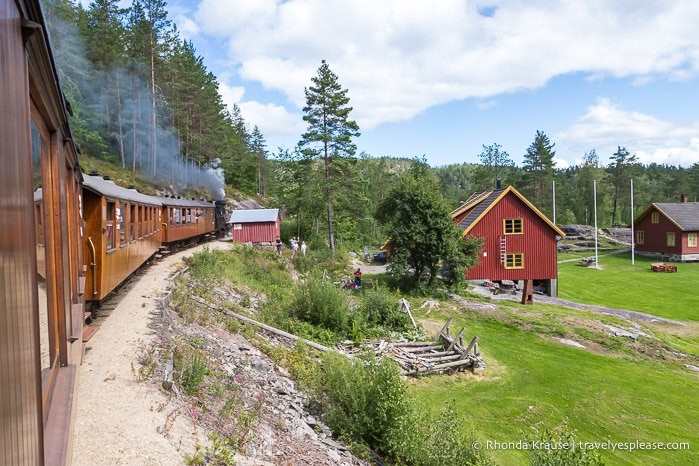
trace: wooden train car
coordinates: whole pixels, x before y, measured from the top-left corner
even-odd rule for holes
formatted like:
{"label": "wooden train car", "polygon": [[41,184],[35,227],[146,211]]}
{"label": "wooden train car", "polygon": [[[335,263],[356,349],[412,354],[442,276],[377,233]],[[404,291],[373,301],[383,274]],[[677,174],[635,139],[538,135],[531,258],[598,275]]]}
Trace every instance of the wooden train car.
{"label": "wooden train car", "polygon": [[0,203],[2,207],[0,218],[0,343],[0,407],[2,414],[0,425],[0,465],[66,464],[70,462],[73,418],[75,413],[77,388],[77,367],[80,363],[84,284],[79,202],[81,175],[68,123],[68,108],[58,84],[58,77],[49,44],[48,33],[38,0],[0,0],[0,142]]}
{"label": "wooden train car", "polygon": [[216,205],[210,202],[175,197],[160,197],[159,199],[162,203],[161,226],[163,232],[162,237],[163,245],[175,248],[196,242],[216,232]]}
{"label": "wooden train car", "polygon": [[84,175],[83,190],[83,217],[86,223],[85,230],[85,256],[87,260],[86,289],[86,300],[96,305],[131,275],[159,250],[161,243],[161,216],[162,204],[157,197],[145,195],[133,189],[128,189],[118,186],[106,176],[103,177],[92,175]]}

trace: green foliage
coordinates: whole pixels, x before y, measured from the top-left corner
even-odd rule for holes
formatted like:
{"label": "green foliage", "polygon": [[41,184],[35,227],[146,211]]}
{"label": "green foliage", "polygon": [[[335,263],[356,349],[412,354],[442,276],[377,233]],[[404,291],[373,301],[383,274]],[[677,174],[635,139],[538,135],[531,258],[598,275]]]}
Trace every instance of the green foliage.
{"label": "green foliage", "polygon": [[451,409],[444,410],[440,417],[434,418],[417,410],[414,400],[409,396],[406,384],[401,380],[398,369],[394,362],[386,358],[380,360],[371,355],[351,359],[332,353],[324,353],[314,380],[314,400],[324,412],[324,418],[330,428],[345,441],[362,444],[385,456],[395,464],[441,466],[446,464],[471,465],[489,464],[486,455],[472,448],[474,436],[466,431]]}
{"label": "green foliage", "polygon": [[188,347],[183,349],[177,349],[175,352],[175,369],[178,376],[176,379],[186,395],[197,395],[205,378],[210,372],[207,366],[207,358],[204,352],[199,349],[192,349]]}
{"label": "green foliage", "polygon": [[185,461],[187,465],[200,466],[214,465],[221,466],[231,466],[235,464],[235,456],[236,450],[231,445],[229,439],[223,438],[215,432],[209,433],[210,444],[203,448],[197,444],[195,454],[191,455],[185,455]]}
{"label": "green foliage", "polygon": [[524,184],[522,187],[523,194],[547,216],[552,217],[552,200],[550,195],[552,183],[554,176],[555,161],[554,158],[556,153],[553,149],[555,144],[551,143],[547,135],[543,132],[537,130],[534,141],[528,148],[524,156],[523,169],[525,173]]}
{"label": "green foliage", "polygon": [[388,289],[382,286],[376,286],[365,290],[361,298],[361,304],[359,312],[369,326],[381,326],[391,330],[399,332],[409,330],[412,326],[408,314],[398,311],[398,305],[399,297],[395,294],[388,291]]}
{"label": "green foliage", "polygon": [[388,359],[378,360],[372,357],[350,359],[333,353],[323,353],[321,365],[315,379],[316,402],[323,408],[325,420],[330,428],[340,436],[363,442],[382,453],[388,453],[390,449],[390,439],[396,432],[398,425],[397,420],[405,416],[410,410],[410,405],[405,384],[401,381],[396,364]]}
{"label": "green foliage", "polygon": [[297,288],[292,307],[292,315],[303,321],[325,328],[341,335],[346,334],[349,328],[349,320],[347,294],[328,280],[323,281],[322,276],[316,271]]}
{"label": "green foliage", "polygon": [[530,461],[531,466],[601,466],[605,464],[597,451],[583,448],[581,444],[573,432],[565,430],[551,430],[547,429],[543,431],[533,428],[533,434],[525,440],[534,448],[529,449]]}
{"label": "green foliage", "polygon": [[396,276],[412,276],[416,286],[420,285],[423,277],[427,277],[429,289],[434,285],[442,260],[451,260],[458,264],[466,263],[466,259],[460,257],[465,250],[460,246],[461,238],[461,231],[454,223],[450,214],[450,209],[437,187],[436,179],[430,174],[424,161],[417,160],[408,175],[401,177],[400,181],[379,206],[376,214],[378,219],[385,224],[388,236],[391,259],[389,271]]}

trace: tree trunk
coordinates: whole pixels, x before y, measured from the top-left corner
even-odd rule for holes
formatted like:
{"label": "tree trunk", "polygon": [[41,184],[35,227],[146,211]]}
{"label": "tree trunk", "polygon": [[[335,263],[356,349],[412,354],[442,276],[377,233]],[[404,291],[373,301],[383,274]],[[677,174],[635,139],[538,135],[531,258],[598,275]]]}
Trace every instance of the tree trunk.
{"label": "tree trunk", "polygon": [[117,69],[116,74],[116,96],[117,100],[116,104],[117,118],[119,137],[118,139],[119,145],[119,150],[122,168],[123,170],[125,167],[124,138],[123,131],[122,115],[121,94],[119,74],[120,73]]}
{"label": "tree trunk", "polygon": [[155,54],[153,32],[151,29],[150,38],[150,49],[151,81],[151,107],[152,115],[151,119],[152,139],[152,146],[151,150],[152,154],[152,175],[155,177],[157,173],[157,144],[156,121],[156,86],[155,82],[154,59]]}

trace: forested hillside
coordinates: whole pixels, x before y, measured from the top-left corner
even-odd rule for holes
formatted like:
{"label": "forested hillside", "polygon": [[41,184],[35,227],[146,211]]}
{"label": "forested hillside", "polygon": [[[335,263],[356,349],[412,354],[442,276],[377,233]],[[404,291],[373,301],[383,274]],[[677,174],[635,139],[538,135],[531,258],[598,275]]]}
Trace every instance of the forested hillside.
{"label": "forested hillside", "polygon": [[[354,144],[361,130],[351,118],[351,106],[339,79],[323,61],[318,78],[309,77],[303,118],[309,128],[295,148],[280,148],[278,153],[268,154],[263,133],[245,121],[237,105],[230,109],[223,103],[216,76],[209,72],[193,43],[182,38],[169,18],[165,0],[136,0],[126,9],[116,0],[93,0],[86,9],[72,0],[46,0],[45,7],[62,86],[73,111],[71,127],[83,160],[100,160],[164,183],[176,190],[193,184],[205,187],[217,196],[224,184],[247,195],[264,195],[267,204],[283,208],[284,216],[291,219],[285,231],[330,245],[334,240],[353,245],[382,242],[385,233],[374,217],[376,208],[413,161],[367,154]],[[484,145],[481,154],[460,154],[468,163],[432,168],[443,194],[454,209],[473,193],[494,189],[498,177],[504,186],[512,184],[556,223],[594,223],[594,185],[596,181],[598,225],[628,224],[632,218],[630,180],[635,184],[634,209],[636,215],[651,202],[673,202],[686,192],[691,200],[699,198],[699,163],[689,168],[653,164],[646,166],[638,163],[631,147],[620,146],[615,154],[597,154],[594,149],[578,156],[582,163],[568,168],[556,167],[555,144],[543,131],[537,131],[529,147],[520,149],[525,161],[518,167],[499,144]],[[320,113],[339,118],[339,137],[313,126]],[[326,109],[314,106],[324,95],[332,105]]]}

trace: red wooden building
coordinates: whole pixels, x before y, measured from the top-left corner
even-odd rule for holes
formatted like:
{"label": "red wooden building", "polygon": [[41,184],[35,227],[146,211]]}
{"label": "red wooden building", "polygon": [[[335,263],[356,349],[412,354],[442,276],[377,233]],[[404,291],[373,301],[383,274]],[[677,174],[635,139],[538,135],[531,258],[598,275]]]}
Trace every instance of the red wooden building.
{"label": "red wooden building", "polygon": [[272,243],[280,236],[280,224],[279,209],[252,209],[248,210],[237,210],[233,211],[229,222],[232,229],[232,238],[233,242]]}
{"label": "red wooden building", "polygon": [[636,251],[641,255],[664,261],[687,262],[699,261],[699,202],[687,202],[687,196],[683,195],[681,203],[653,203],[640,214],[634,222]]}
{"label": "red wooden building", "polygon": [[512,280],[510,281],[527,280],[534,282],[540,282],[551,296],[557,295],[557,241],[564,233],[512,186],[474,195],[452,213],[452,218],[463,230],[463,234],[484,238],[484,243],[479,255],[479,264],[466,273],[467,279],[489,279],[495,281]]}

